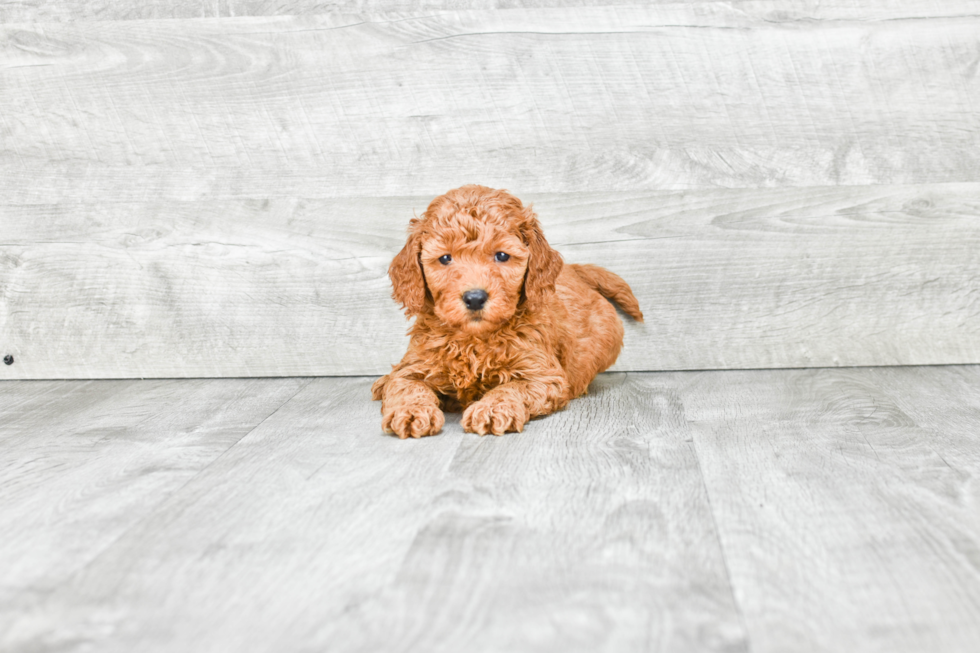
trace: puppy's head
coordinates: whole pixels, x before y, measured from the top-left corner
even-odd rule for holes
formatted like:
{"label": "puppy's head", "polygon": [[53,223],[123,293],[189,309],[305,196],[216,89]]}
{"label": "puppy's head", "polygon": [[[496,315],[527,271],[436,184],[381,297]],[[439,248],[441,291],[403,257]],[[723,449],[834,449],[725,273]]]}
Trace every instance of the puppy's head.
{"label": "puppy's head", "polygon": [[454,190],[434,199],[422,216],[411,221],[408,242],[393,261],[389,270],[396,300],[404,305],[409,316],[430,311],[447,325],[472,333],[488,332],[508,321],[524,302],[533,307],[552,291],[563,264],[560,255],[548,245],[533,211],[507,192],[470,184]]}

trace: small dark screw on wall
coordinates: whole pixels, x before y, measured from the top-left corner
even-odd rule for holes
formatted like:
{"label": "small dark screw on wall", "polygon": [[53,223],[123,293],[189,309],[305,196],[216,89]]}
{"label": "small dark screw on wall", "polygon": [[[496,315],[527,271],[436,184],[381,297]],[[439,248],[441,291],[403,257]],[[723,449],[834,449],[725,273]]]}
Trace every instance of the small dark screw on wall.
{"label": "small dark screw on wall", "polygon": [[4,355],[3,362],[8,366],[13,364],[14,360],[13,356],[9,354],[5,356]]}

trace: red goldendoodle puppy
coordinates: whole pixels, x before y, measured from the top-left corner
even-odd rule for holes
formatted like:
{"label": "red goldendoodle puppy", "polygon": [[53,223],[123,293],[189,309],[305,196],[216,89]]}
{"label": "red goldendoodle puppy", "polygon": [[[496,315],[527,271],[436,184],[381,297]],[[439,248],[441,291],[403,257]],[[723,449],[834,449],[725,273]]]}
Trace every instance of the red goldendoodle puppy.
{"label": "red goldendoodle puppy", "polygon": [[608,297],[639,322],[643,317],[636,299],[625,280],[597,266],[564,264],[561,255],[549,246],[533,211],[507,192],[469,184],[434,199],[422,216],[411,221],[408,241],[389,267],[394,297],[416,321],[410,330],[410,347],[401,362],[372,385],[372,398],[382,400],[383,429],[402,438],[438,434],[444,423],[443,409],[462,412],[463,429],[481,434],[520,431],[530,418],[550,414],[585,392],[592,379],[615,362],[622,345],[624,328]]}

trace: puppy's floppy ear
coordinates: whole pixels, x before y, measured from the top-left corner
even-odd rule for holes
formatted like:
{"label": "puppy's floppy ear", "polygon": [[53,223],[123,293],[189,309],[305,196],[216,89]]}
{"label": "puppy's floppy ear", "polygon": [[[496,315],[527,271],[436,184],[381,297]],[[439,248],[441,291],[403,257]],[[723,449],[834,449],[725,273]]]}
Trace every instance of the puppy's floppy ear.
{"label": "puppy's floppy ear", "polygon": [[524,284],[524,294],[529,304],[533,306],[542,301],[547,294],[553,291],[556,280],[564,265],[562,257],[556,250],[552,249],[545,238],[540,225],[530,206],[525,209],[525,220],[522,230],[523,238],[529,250],[529,257]]}
{"label": "puppy's floppy ear", "polygon": [[416,315],[422,311],[425,305],[426,297],[426,288],[420,259],[421,249],[421,238],[415,229],[417,221],[412,219],[412,226],[407,242],[403,248],[395,257],[389,267],[388,273],[393,287],[392,297],[399,303],[403,305],[408,316]]}

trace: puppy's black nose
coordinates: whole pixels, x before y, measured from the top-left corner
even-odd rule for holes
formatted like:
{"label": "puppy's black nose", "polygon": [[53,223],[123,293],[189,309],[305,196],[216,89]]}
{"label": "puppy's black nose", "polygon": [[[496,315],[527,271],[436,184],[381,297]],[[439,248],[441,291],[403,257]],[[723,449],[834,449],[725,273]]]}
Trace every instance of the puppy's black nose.
{"label": "puppy's black nose", "polygon": [[477,311],[483,308],[488,298],[487,291],[480,289],[470,290],[463,293],[462,298],[465,305],[471,311]]}

